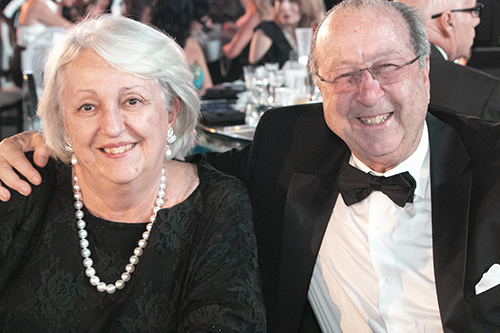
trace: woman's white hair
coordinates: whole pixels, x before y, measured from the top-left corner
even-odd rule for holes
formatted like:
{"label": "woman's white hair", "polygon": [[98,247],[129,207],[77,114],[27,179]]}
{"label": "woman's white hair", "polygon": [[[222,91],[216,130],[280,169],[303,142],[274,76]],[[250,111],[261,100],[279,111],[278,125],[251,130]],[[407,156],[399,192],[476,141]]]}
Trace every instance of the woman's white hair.
{"label": "woman's white hair", "polygon": [[146,79],[154,79],[159,85],[163,93],[163,99],[166,112],[170,109],[175,98],[180,99],[180,110],[173,128],[177,141],[171,145],[172,156],[181,159],[189,152],[196,142],[195,126],[200,114],[200,104],[199,97],[192,83],[192,75],[183,51],[177,43],[165,34],[149,26],[127,18],[105,15],[95,19],[86,19],[72,29],[51,50],[44,72],[44,92],[38,107],[38,112],[50,154],[66,163],[70,162],[71,154],[65,148],[68,136],[64,128],[64,115],[61,95],[63,88],[63,72],[66,64],[72,61],[84,50],[93,50],[112,66],[124,72]]}

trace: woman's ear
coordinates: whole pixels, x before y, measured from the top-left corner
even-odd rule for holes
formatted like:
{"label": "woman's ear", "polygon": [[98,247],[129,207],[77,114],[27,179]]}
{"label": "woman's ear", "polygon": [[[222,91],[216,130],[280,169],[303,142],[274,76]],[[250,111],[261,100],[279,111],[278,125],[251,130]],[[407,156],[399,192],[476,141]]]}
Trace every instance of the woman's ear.
{"label": "woman's ear", "polygon": [[171,126],[173,128],[177,117],[180,110],[180,100],[177,96],[173,101],[171,107],[170,106],[170,110],[166,111],[168,112],[168,118],[169,126]]}

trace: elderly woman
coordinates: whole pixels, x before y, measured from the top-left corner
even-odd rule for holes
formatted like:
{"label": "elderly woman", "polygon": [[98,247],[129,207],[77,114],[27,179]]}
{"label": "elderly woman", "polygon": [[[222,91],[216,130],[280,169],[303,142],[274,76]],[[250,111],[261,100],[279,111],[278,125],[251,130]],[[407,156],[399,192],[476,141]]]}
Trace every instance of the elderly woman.
{"label": "elderly woman", "polygon": [[250,204],[242,184],[231,177],[222,175],[198,159],[188,162],[180,161],[194,143],[194,129],[199,113],[199,102],[183,52],[172,39],[150,27],[129,19],[106,17],[85,21],[74,28],[51,52],[45,72],[45,91],[38,108],[51,157],[48,166],[40,171],[44,180],[27,198],[14,194],[8,203],[0,203],[0,332],[55,331],[96,332],[243,332],[265,331],[264,316],[256,258],[256,243],[252,227]]}

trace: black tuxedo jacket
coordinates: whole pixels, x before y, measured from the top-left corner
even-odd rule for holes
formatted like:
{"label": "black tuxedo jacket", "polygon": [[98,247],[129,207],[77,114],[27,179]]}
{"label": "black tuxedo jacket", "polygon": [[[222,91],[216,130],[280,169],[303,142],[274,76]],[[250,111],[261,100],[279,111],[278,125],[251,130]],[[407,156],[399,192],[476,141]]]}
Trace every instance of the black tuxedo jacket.
{"label": "black tuxedo jacket", "polygon": [[[350,151],[343,141],[328,128],[323,117],[322,104],[309,104],[267,111],[260,121],[252,144],[243,150],[207,156],[211,164],[242,179],[248,188],[253,206],[255,228],[259,249],[259,261],[267,313],[269,332],[320,332],[307,300],[307,294],[315,262],[326,227],[339,193],[337,183],[341,166],[350,157]],[[430,148],[433,242],[435,279],[442,322],[446,332],[500,332],[500,285],[477,296],[474,288],[486,271],[495,263],[500,263],[500,126],[431,107],[427,117],[430,140]]]}
{"label": "black tuxedo jacket", "polygon": [[430,95],[431,93],[430,103],[436,105],[455,110],[461,113],[487,119],[500,120],[500,79],[471,67],[459,65],[451,61],[446,60],[435,46],[431,44],[430,67]]}

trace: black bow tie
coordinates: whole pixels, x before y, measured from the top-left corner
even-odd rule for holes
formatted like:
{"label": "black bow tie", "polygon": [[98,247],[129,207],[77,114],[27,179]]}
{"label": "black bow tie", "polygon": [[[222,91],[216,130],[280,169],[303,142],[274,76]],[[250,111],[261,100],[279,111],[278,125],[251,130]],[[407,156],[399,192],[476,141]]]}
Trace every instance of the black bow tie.
{"label": "black bow tie", "polygon": [[408,202],[413,203],[413,197],[416,186],[416,180],[407,172],[402,173],[389,177],[377,176],[366,173],[346,163],[342,168],[340,175],[339,184],[340,192],[346,205],[349,206],[363,200],[370,195],[371,191],[381,191],[390,198],[393,202],[402,207]]}

